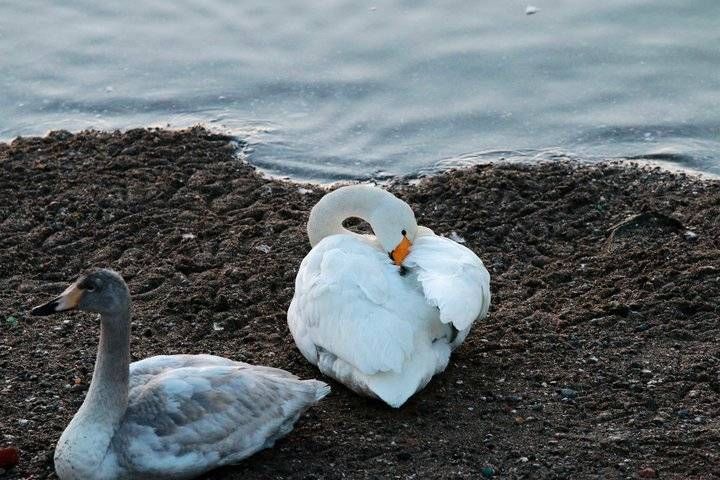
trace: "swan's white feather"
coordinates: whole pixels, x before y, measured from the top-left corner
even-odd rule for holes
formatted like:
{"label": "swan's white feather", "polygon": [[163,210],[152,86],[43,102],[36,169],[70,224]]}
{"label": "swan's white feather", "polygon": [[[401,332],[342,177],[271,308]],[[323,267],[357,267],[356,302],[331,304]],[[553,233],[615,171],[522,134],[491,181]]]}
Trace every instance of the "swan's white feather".
{"label": "swan's white feather", "polygon": [[331,352],[365,374],[394,371],[399,372],[412,350],[413,342],[413,331],[411,325],[400,317],[391,309],[393,300],[391,293],[392,277],[398,274],[388,263],[377,248],[365,241],[347,241],[346,235],[335,235],[326,238],[303,260],[296,283],[296,298],[294,307],[301,310],[297,315],[302,318],[302,335],[308,337],[309,343],[301,342],[301,348],[310,361],[317,364],[318,358],[317,348]]}
{"label": "swan's white feather", "polygon": [[426,229],[427,233],[418,236],[405,263],[409,272],[401,277],[398,267],[393,264],[374,237],[345,234],[331,235],[321,240],[304,259],[297,274],[295,294],[288,312],[288,323],[298,348],[311,363],[318,365],[321,371],[360,393],[378,397],[393,407],[401,406],[408,398],[427,384],[433,375],[444,370],[449,360],[450,352],[463,341],[475,320],[486,315],[490,304],[489,275],[478,257],[468,249],[447,239],[436,236]]}
{"label": "swan's white feather", "polygon": [[476,319],[484,317],[487,313],[490,305],[489,274],[482,262],[471,250],[447,238],[431,234],[425,234],[417,237],[405,262],[406,267],[416,271],[418,279],[422,286],[425,297],[430,304],[438,307],[440,311],[440,320],[444,323],[452,323],[457,330],[463,331],[469,328]]}

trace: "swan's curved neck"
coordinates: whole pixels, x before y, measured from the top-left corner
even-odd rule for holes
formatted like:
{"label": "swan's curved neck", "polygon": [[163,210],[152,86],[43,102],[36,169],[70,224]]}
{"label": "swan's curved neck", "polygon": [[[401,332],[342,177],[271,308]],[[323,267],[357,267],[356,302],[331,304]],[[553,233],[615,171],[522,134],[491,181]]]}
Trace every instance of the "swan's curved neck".
{"label": "swan's curved neck", "polygon": [[124,312],[116,315],[101,315],[101,330],[99,346],[92,381],[84,401],[82,405],[63,434],[56,448],[56,468],[71,468],[76,471],[85,472],[97,471],[104,464],[114,436],[125,414],[128,405],[129,373],[130,310],[129,305]]}
{"label": "swan's curved neck", "polygon": [[325,237],[336,234],[358,235],[343,227],[343,221],[351,217],[356,217],[365,220],[372,226],[373,222],[373,212],[383,201],[387,201],[392,195],[383,190],[366,185],[357,185],[338,189],[326,195],[313,207],[308,221],[307,230],[310,242],[313,247]]}

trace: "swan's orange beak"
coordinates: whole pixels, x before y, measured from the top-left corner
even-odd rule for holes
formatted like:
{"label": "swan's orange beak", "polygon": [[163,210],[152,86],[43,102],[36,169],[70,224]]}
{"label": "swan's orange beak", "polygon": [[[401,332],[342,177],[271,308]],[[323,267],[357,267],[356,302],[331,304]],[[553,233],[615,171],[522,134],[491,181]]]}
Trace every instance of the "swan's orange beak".
{"label": "swan's orange beak", "polygon": [[403,239],[391,253],[391,257],[396,265],[400,266],[409,253],[412,243],[408,240],[406,236],[403,236]]}

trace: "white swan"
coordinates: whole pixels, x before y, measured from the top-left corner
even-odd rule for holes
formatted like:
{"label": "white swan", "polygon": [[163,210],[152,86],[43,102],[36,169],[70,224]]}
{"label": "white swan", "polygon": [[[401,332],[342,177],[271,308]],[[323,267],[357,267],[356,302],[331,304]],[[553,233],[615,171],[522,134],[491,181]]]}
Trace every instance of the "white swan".
{"label": "white swan", "polygon": [[[469,249],[444,237],[437,236],[428,228],[418,227],[413,212],[408,205],[385,190],[367,185],[354,185],[340,188],[324,196],[312,209],[307,228],[312,249],[301,264],[296,278],[295,293],[288,312],[288,324],[297,346],[307,360],[319,367],[320,371],[359,393],[379,398],[392,407],[398,407],[427,384],[432,376],[446,368],[452,350],[463,342],[474,321],[487,315],[490,303],[489,274],[480,259]],[[358,217],[368,222],[376,236],[355,234],[342,227],[343,221],[350,217]]]}
{"label": "white swan", "polygon": [[283,370],[257,366],[209,355],[182,355],[156,356],[129,364],[130,316],[130,298],[128,288],[120,275],[110,270],[101,269],[81,277],[54,300],[32,310],[32,315],[46,315],[70,309],[76,309],[99,313],[101,324],[100,344],[91,384],[84,402],[60,438],[55,451],[55,468],[60,479],[189,479],[219,466],[235,463],[261,449],[272,446],[274,441],[289,432],[300,414],[330,392],[327,384],[313,380],[303,381]]}

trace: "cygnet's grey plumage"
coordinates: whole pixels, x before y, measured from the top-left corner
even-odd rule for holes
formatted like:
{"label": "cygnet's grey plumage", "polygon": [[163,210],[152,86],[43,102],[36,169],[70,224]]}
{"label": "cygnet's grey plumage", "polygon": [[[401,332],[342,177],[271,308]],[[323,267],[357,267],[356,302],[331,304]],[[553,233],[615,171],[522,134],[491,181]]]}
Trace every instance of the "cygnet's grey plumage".
{"label": "cygnet's grey plumage", "polygon": [[45,315],[59,311],[76,308],[101,314],[101,338],[93,379],[84,403],[61,437],[55,452],[56,471],[61,479],[179,479],[192,478],[219,466],[233,464],[262,449],[272,446],[276,440],[289,432],[300,415],[330,391],[325,383],[313,380],[300,381],[296,376],[279,369],[257,366],[209,355],[162,355],[129,364],[129,341],[130,299],[126,284],[118,273],[108,270],[98,270],[81,278],[56,299],[33,310],[35,315]]}

